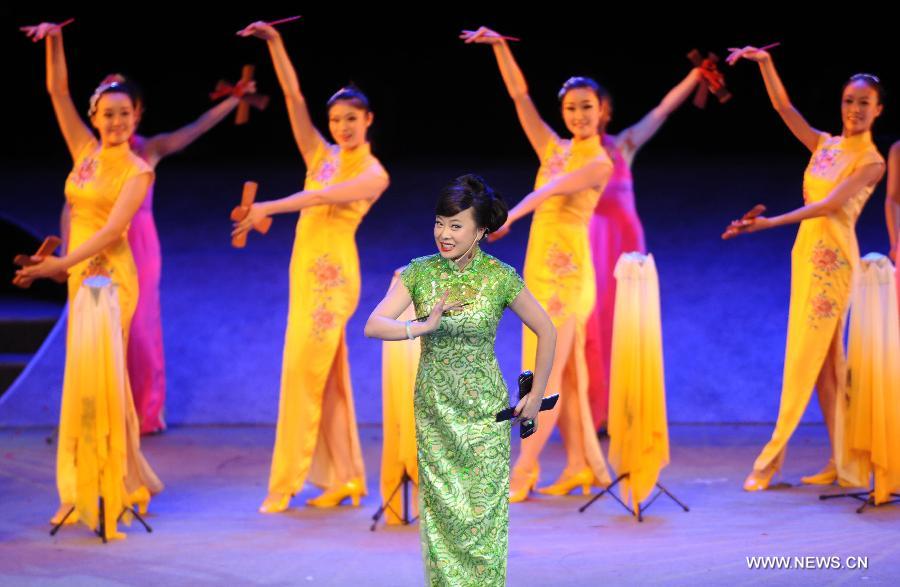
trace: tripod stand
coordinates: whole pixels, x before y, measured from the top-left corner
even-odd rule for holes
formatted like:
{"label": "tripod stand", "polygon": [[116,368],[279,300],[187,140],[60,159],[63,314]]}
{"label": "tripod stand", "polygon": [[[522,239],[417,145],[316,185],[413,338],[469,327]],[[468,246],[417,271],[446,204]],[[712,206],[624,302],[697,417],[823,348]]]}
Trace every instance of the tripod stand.
{"label": "tripod stand", "polygon": [[[92,531],[101,539],[104,544],[108,543],[105,532],[106,528],[105,519],[105,506],[103,498],[99,498],[98,515],[98,528]],[[134,507],[125,506],[117,518],[118,522],[125,514],[130,512],[133,517],[144,527],[147,533],[152,533],[152,529]],[[74,505],[50,531],[50,536],[55,536],[68,519],[75,511]]]}
{"label": "tripod stand", "polygon": [[634,509],[630,507],[617,495],[612,491],[615,486],[623,480],[629,477],[629,473],[623,473],[616,478],[611,484],[589,500],[586,504],[579,508],[579,513],[584,513],[590,506],[604,495],[608,493],[632,515],[636,517],[639,522],[643,522],[643,514],[658,497],[663,494],[667,495],[670,499],[679,505],[685,512],[689,512],[689,507],[682,502],[658,482],[655,484],[658,490],[653,496],[649,498],[643,506],[636,502]]}
{"label": "tripod stand", "polygon": [[[400,481],[387,498],[372,517],[373,522],[370,528],[371,531],[375,531],[379,520],[386,511],[389,510],[400,518],[403,525],[408,525],[415,521],[417,517],[410,518],[410,485],[413,481],[405,471]],[[401,488],[403,492],[403,514],[402,516],[391,507],[390,503]]]}
{"label": "tripod stand", "polygon": [[819,499],[823,501],[828,499],[849,498],[861,501],[863,504],[856,509],[856,513],[861,514],[867,506],[879,507],[896,503],[900,503],[900,494],[892,493],[890,495],[893,499],[887,501],[880,504],[875,504],[874,492],[870,491],[863,491],[861,492],[849,492],[837,494],[824,494],[819,496]]}

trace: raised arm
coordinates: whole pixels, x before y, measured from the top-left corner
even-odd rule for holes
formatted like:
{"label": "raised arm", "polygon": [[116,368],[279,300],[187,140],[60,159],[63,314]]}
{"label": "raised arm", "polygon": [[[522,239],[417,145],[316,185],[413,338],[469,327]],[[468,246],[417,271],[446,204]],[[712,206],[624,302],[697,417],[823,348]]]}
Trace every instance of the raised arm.
{"label": "raised arm", "polygon": [[459,36],[467,43],[477,43],[488,44],[492,46],[500,72],[510,96],[514,102],[520,123],[538,157],[542,157],[548,145],[552,140],[555,134],[540,116],[528,92],[528,88],[525,78],[514,57],[506,39],[496,32],[481,26],[477,31],[465,31]]}
{"label": "raised arm", "polygon": [[62,30],[56,23],[42,23],[35,26],[27,26],[20,29],[35,42],[42,40],[46,40],[46,84],[58,123],[73,161],[77,158],[78,153],[89,143],[95,140],[93,133],[78,113],[70,95],[63,41]]}
{"label": "raised arm", "polygon": [[285,48],[280,34],[275,28],[263,22],[254,22],[237,34],[244,37],[253,36],[266,40],[279,82],[284,93],[292,130],[296,142],[307,167],[317,147],[326,141],[313,125],[305,98],[302,93],[298,77]]}
{"label": "raised arm", "polygon": [[735,48],[730,49],[731,53],[727,58],[727,62],[732,65],[742,58],[757,62],[765,84],[767,92],[773,107],[793,134],[799,140],[811,151],[815,150],[823,133],[812,127],[792,104],[784,87],[769,53],[750,46],[739,49]]}
{"label": "raised arm", "polygon": [[[240,97],[230,96],[207,111],[196,120],[174,131],[155,135],[147,139],[143,158],[154,168],[160,161],[167,156],[182,150],[191,144],[226,118],[240,103]],[[248,93],[255,91],[254,85]]]}
{"label": "raised arm", "polygon": [[653,137],[673,112],[681,106],[694,90],[702,78],[699,68],[693,68],[687,76],[667,93],[660,103],[635,124],[618,134],[618,144],[626,159],[630,162],[638,150],[649,140]]}

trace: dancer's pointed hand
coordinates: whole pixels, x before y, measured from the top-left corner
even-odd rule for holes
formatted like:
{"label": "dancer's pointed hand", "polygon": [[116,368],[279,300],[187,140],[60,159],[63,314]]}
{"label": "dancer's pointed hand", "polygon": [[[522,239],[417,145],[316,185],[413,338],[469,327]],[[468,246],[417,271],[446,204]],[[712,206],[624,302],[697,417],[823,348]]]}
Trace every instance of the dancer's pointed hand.
{"label": "dancer's pointed hand", "polygon": [[274,27],[263,21],[255,21],[236,33],[238,36],[245,37],[253,36],[267,41],[276,39],[279,35],[278,31]]}
{"label": "dancer's pointed hand", "polygon": [[770,54],[766,51],[765,51],[749,45],[742,48],[727,48],[731,52],[726,58],[726,62],[732,66],[742,58],[757,62],[762,62],[770,59]]}
{"label": "dancer's pointed hand", "polygon": [[458,37],[463,40],[467,44],[475,43],[488,44],[500,44],[505,41],[505,37],[502,35],[486,27],[483,26],[474,31],[468,30],[463,30]]}

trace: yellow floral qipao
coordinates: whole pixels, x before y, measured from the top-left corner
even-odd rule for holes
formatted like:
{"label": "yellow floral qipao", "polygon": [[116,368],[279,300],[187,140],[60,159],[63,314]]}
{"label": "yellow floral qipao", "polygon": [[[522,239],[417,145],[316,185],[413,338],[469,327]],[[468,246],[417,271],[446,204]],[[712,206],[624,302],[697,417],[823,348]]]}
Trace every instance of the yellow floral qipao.
{"label": "yellow floral qipao", "polygon": [[[331,422],[322,421],[323,393],[330,375],[335,377],[347,410],[352,460],[348,465],[355,477],[364,478],[365,474],[356,423],[345,334],[346,323],[357,307],[360,293],[360,269],[355,237],[357,228],[378,194],[373,193],[372,198],[341,204],[312,206],[303,210],[298,220],[290,266],[290,299],[284,349],[278,421],[269,482],[269,492],[287,494],[298,493],[307,479],[321,487],[331,486],[335,481],[333,464],[324,441],[325,429]],[[387,177],[387,173],[365,144],[349,152],[321,141],[310,159],[304,189],[315,190],[347,181],[372,168]]]}
{"label": "yellow floral qipao", "polygon": [[[593,425],[588,396],[588,375],[585,357],[586,323],[593,309],[596,295],[595,277],[588,232],[588,227],[595,207],[605,185],[598,185],[575,194],[552,196],[539,205],[533,215],[523,273],[525,284],[548,313],[557,329],[574,328],[574,342],[564,371],[561,390],[547,390],[552,393],[559,392],[578,403],[586,456],[598,482],[608,485],[610,478]],[[600,143],[599,135],[583,141],[564,140],[554,135],[543,156],[534,189],[540,188],[559,175],[577,170],[591,162],[599,161],[612,168],[612,162]],[[534,370],[537,338],[528,328],[523,326],[522,370]]]}
{"label": "yellow floral qipao", "polygon": [[[61,503],[74,503],[82,521],[95,529],[99,522],[98,497],[104,497],[107,538],[115,533],[115,523],[124,505],[130,505],[129,494],[144,485],[152,494],[161,491],[162,485],[140,452],[139,427],[126,370],[124,351],[138,296],[137,275],[126,232],[96,255],[69,268],[68,293],[70,308],[57,459],[57,484]],[[142,174],[153,174],[152,168],[129,150],[128,144],[103,149],[92,139],[77,155],[74,167],[66,180],[65,193],[71,210],[69,250],[74,251],[104,227],[126,181]],[[111,285],[91,291],[83,282],[89,277],[100,274],[109,276]]]}
{"label": "yellow floral qipao", "polygon": [[[840,398],[846,381],[846,369],[843,342],[844,325],[850,297],[852,278],[860,258],[855,231],[856,220],[875,186],[867,186],[847,199],[841,208],[828,215],[802,220],[792,251],[791,294],[781,400],[777,422],[771,439],[755,462],[754,469],[761,470],[774,462],[780,469],[787,443],[799,423],[806,408],[826,357],[831,353]],[[884,161],[867,133],[849,138],[822,135],[806,169],[803,184],[804,204],[824,200],[838,185],[859,168]]]}

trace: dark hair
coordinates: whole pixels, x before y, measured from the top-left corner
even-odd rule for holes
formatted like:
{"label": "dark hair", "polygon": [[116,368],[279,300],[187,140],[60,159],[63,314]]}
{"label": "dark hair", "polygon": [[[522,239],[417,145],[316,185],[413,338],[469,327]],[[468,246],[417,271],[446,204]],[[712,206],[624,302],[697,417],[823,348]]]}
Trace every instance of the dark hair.
{"label": "dark hair", "polygon": [[867,73],[858,73],[851,76],[842,86],[842,93],[851,84],[855,82],[860,81],[864,83],[874,90],[877,94],[878,104],[884,104],[885,92],[881,80],[875,75]]}
{"label": "dark hair", "polygon": [[103,79],[90,98],[88,115],[93,116],[96,112],[97,106],[101,97],[106,94],[111,93],[122,93],[127,95],[130,99],[135,110],[139,109],[143,110],[144,105],[142,92],[137,84],[127,79],[122,74],[110,74]]}
{"label": "dark hair", "polygon": [[457,178],[442,190],[436,208],[436,215],[447,217],[454,216],[467,209],[472,208],[477,227],[486,228],[488,232],[494,232],[506,222],[508,211],[505,201],[488,185],[482,177],[472,174],[467,174]]}
{"label": "dark hair", "polygon": [[340,88],[327,102],[328,110],[338,102],[342,101],[350,103],[351,106],[370,112],[371,110],[368,98],[358,87],[351,83],[350,85]]}
{"label": "dark hair", "polygon": [[601,103],[606,102],[612,107],[612,96],[606,89],[591,78],[580,76],[574,76],[565,81],[558,93],[558,98],[561,103],[568,92],[572,90],[582,88],[592,90],[595,94]]}

